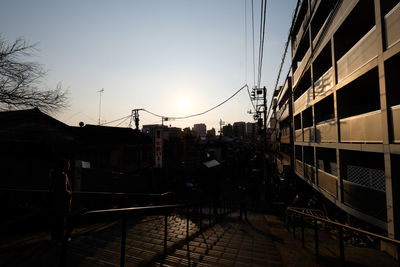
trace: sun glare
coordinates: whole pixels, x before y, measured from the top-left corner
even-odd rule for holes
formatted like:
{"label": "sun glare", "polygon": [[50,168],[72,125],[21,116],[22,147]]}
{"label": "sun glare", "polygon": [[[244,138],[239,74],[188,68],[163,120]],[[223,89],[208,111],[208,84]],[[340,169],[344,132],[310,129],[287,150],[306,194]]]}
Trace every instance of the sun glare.
{"label": "sun glare", "polygon": [[181,98],[179,101],[179,107],[180,111],[184,112],[188,112],[190,110],[191,106],[191,105],[190,101],[186,98]]}

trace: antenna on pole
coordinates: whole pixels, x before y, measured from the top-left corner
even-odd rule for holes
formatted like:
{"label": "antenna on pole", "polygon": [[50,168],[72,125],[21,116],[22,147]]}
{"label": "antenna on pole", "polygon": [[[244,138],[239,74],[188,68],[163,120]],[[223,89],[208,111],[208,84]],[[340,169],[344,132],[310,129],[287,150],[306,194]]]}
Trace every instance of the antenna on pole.
{"label": "antenna on pole", "polygon": [[100,125],[101,109],[101,98],[103,91],[104,93],[104,88],[102,88],[102,89],[98,91],[99,95],[99,112],[98,125]]}
{"label": "antenna on pole", "polygon": [[221,118],[219,123],[220,125],[220,129],[219,133],[220,131],[220,135],[221,137],[223,133],[222,130],[222,126],[225,125],[225,122],[223,121],[222,120]]}

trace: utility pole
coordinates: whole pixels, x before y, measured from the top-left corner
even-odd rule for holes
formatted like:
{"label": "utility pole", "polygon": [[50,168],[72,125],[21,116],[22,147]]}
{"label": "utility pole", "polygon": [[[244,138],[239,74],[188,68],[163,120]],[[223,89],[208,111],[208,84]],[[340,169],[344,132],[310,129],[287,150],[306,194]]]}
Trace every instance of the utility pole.
{"label": "utility pole", "polygon": [[268,167],[267,159],[266,154],[267,156],[267,99],[266,101],[267,91],[265,85],[263,88],[263,111],[264,115],[263,130],[263,139],[263,164],[264,180],[267,185],[266,184],[267,196],[267,207],[272,207],[272,178],[271,176],[269,180],[267,176],[268,176],[267,165]]}
{"label": "utility pole", "polygon": [[266,97],[267,91],[265,85],[263,88],[263,101],[264,111],[263,109],[264,117],[264,144],[266,147],[267,135],[267,117],[266,119],[267,113],[267,104]]}
{"label": "utility pole", "polygon": [[104,88],[102,88],[102,89],[98,91],[99,95],[99,112],[98,125],[100,125],[101,121],[100,123],[101,113],[101,98],[103,91],[104,93]]}
{"label": "utility pole", "polygon": [[[144,110],[142,109],[133,109],[132,112],[132,117],[134,118],[135,126],[136,130],[139,130],[139,111]],[[129,126],[131,127],[131,123]]]}

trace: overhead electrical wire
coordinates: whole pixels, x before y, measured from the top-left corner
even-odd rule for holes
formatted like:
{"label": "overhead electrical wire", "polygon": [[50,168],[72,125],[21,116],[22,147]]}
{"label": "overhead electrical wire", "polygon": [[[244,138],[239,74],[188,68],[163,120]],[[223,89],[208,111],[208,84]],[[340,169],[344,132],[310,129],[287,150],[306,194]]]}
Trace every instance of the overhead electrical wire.
{"label": "overhead electrical wire", "polygon": [[[167,118],[173,120],[177,120],[190,118],[198,116],[203,115],[221,106],[230,100],[234,97],[241,91],[245,88],[249,88],[247,84],[246,84],[229,97],[217,105],[202,112],[186,116],[180,116],[182,117],[174,116],[166,116],[157,114],[146,109],[142,109],[142,111],[146,112],[154,116],[161,118]],[[131,113],[130,115],[126,116],[107,122],[100,124],[100,126],[102,126],[123,120],[123,121],[116,125],[118,126],[125,122],[130,118],[132,118],[132,117]]]}
{"label": "overhead electrical wire", "polygon": [[[245,76],[245,81],[247,84],[247,64],[248,60],[247,53],[248,55],[247,36],[247,21],[248,23],[247,14],[247,0],[245,0],[244,3],[245,3],[244,12],[244,17],[245,35]],[[247,90],[249,97],[251,103],[254,110],[256,110],[256,107],[252,98],[249,89],[248,85],[247,87]],[[255,72],[254,63],[254,42],[253,45],[253,78],[255,82],[255,75],[254,70]],[[253,39],[254,37],[254,31],[253,33]],[[253,0],[252,1],[253,3]]]}
{"label": "overhead electrical wire", "polygon": [[262,32],[262,28],[263,14],[264,4],[264,0],[261,0],[260,17],[259,35],[258,55],[258,61],[257,78],[257,82],[256,84],[259,89],[260,83],[259,84],[260,69],[260,60],[261,48]]}
{"label": "overhead electrical wire", "polygon": [[255,70],[255,45],[254,28],[254,11],[253,0],[251,1],[252,15],[252,45],[253,63],[253,86],[257,85],[256,84],[256,80],[255,75],[256,77]]}
{"label": "overhead electrical wire", "polygon": [[154,116],[161,118],[166,118],[176,120],[185,119],[198,116],[203,115],[221,106],[230,100],[235,96],[241,91],[245,88],[248,88],[248,85],[246,84],[243,86],[232,95],[217,105],[213,107],[202,112],[186,116],[179,117],[169,116],[160,115],[152,112],[148,110],[144,109],[142,110]]}
{"label": "overhead electrical wire", "polygon": [[115,127],[117,127],[124,123],[129,119],[132,119],[132,116],[130,116],[126,118],[116,125]]}
{"label": "overhead electrical wire", "polygon": [[262,0],[261,3],[261,8],[260,27],[260,31],[259,48],[259,52],[258,76],[257,87],[260,88],[262,71],[263,55],[264,44],[265,36],[265,30],[266,14],[267,4],[267,0]]}
{"label": "overhead electrical wire", "polygon": [[[227,102],[235,96],[246,87],[252,105],[255,111],[257,112],[258,101],[256,99],[256,106],[254,103],[250,93],[249,86],[246,84],[243,86],[232,95],[222,102],[215,106],[202,112],[185,116],[166,116],[155,113],[143,108],[143,111],[160,118],[167,118],[173,120],[177,120],[190,118],[203,115],[221,106]],[[259,46],[258,61],[258,77],[257,86],[260,87],[262,67],[265,32],[266,8],[267,0],[261,0],[261,9],[260,32]],[[252,31],[252,43],[253,65],[253,82],[256,86],[255,57],[255,52],[254,17],[254,0],[251,0]],[[247,1],[245,1],[245,62],[245,76],[247,81],[247,5]],[[119,121],[122,121],[116,125],[118,126],[127,121],[129,118],[132,119],[131,113],[130,115],[114,120],[100,124],[99,125],[101,126],[109,124]]]}
{"label": "overhead electrical wire", "polygon": [[[289,32],[287,40],[285,46],[284,53],[282,57],[280,67],[279,66],[278,76],[275,84],[274,91],[274,93],[277,89],[280,78],[280,76],[282,71],[286,56],[289,45],[290,40],[290,36],[294,26],[293,22],[294,18],[298,11],[300,0],[298,0],[296,6],[296,7],[292,16],[292,23],[289,29]],[[269,118],[270,112],[271,111],[273,98],[272,97],[268,110],[266,119]],[[288,73],[287,77],[288,76],[290,72],[290,67]]]}
{"label": "overhead electrical wire", "polygon": [[245,50],[245,56],[244,60],[245,70],[245,83],[247,83],[248,74],[247,65],[248,60],[247,57],[248,57],[247,52],[248,48],[247,47],[247,0],[245,0],[244,3],[245,6],[244,11],[244,20],[245,36],[244,40]]}
{"label": "overhead electrical wire", "polygon": [[129,116],[125,116],[121,118],[111,121],[100,124],[98,125],[102,126],[116,122],[121,120],[129,118],[131,115],[127,115]]}

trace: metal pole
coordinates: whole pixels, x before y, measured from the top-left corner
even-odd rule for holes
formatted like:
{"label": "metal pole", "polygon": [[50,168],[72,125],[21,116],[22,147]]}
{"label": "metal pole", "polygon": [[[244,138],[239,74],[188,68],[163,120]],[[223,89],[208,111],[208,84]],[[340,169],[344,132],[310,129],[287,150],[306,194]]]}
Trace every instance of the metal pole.
{"label": "metal pole", "polygon": [[343,232],[343,228],[339,226],[338,228],[339,242],[340,258],[341,266],[344,266],[344,261],[345,263],[344,256],[344,249]]}
{"label": "metal pole", "polygon": [[186,239],[188,243],[189,241],[189,205],[187,208],[186,225],[187,223],[186,228]]}
{"label": "metal pole", "polygon": [[167,230],[168,224],[167,220],[168,218],[168,214],[166,213],[164,217],[164,253],[166,256],[167,250],[167,235],[168,231]]}
{"label": "metal pole", "polygon": [[296,228],[295,221],[295,213],[293,213],[292,216],[293,230],[293,238],[296,238],[296,229],[295,226]]}
{"label": "metal pole", "polygon": [[121,245],[121,253],[120,262],[120,266],[123,267],[125,266],[125,257],[126,239],[126,218],[123,218],[122,221]]}
{"label": "metal pole", "polygon": [[98,125],[102,124],[101,123],[101,119],[100,121],[101,115],[101,96],[104,91],[103,87],[102,89],[98,91],[99,93],[99,112]]}
{"label": "metal pole", "polygon": [[305,248],[305,244],[304,229],[304,219],[302,214],[301,216],[301,221],[302,235],[302,244],[303,248]]}
{"label": "metal pole", "polygon": [[212,208],[212,201],[209,207],[209,226],[211,226],[211,222]]}
{"label": "metal pole", "polygon": [[289,226],[290,227],[289,223],[288,210],[286,210],[285,213],[285,219],[287,231],[290,232]]}
{"label": "metal pole", "polygon": [[202,214],[202,205],[203,204],[199,203],[199,215],[200,219],[199,223],[200,229],[200,233],[202,230],[202,219],[203,221]]}
{"label": "metal pole", "polygon": [[315,242],[316,258],[316,262],[319,263],[319,246],[318,233],[318,229],[317,220],[314,220],[314,224],[315,238]]}

